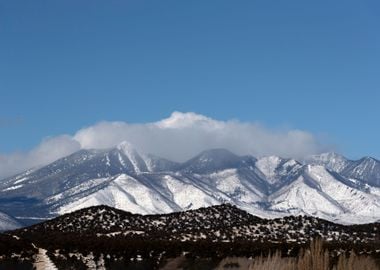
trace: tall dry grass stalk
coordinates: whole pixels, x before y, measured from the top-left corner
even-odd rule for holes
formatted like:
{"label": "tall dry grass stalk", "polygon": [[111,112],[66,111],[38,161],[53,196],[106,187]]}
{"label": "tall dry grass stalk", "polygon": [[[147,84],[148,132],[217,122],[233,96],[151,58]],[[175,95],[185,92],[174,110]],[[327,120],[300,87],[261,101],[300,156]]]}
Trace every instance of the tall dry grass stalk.
{"label": "tall dry grass stalk", "polygon": [[292,258],[283,258],[282,259],[281,254],[278,250],[276,253],[267,257],[263,257],[261,256],[255,259],[253,263],[248,269],[251,270],[274,270],[272,269],[281,270],[296,270],[296,264],[294,259]]}
{"label": "tall dry grass stalk", "polygon": [[322,240],[315,240],[310,244],[309,248],[300,251],[299,256],[295,258],[289,257],[282,257],[280,250],[267,256],[261,256],[250,259],[243,257],[228,257],[222,260],[215,270],[238,270],[236,269],[245,270],[379,270],[379,267],[373,257],[361,255],[359,256],[352,252],[349,254],[341,254],[335,264],[330,259],[329,252],[323,248],[323,244]]}
{"label": "tall dry grass stalk", "polygon": [[297,264],[297,270],[328,270],[329,268],[329,256],[328,251],[324,251],[323,246],[323,244],[321,240],[317,240],[315,241],[314,241],[310,244],[310,248],[305,251],[301,251],[301,253],[298,259]]}
{"label": "tall dry grass stalk", "polygon": [[338,262],[336,266],[334,266],[333,270],[357,270],[355,269],[366,270],[379,269],[379,268],[376,264],[376,263],[371,257],[367,256],[358,256],[353,252],[351,252],[349,256],[344,255],[344,254],[339,256]]}
{"label": "tall dry grass stalk", "polygon": [[305,250],[302,250],[297,258],[291,258],[281,257],[280,251],[266,257],[261,256],[254,259],[249,268],[241,268],[239,269],[260,270],[380,270],[373,258],[366,256],[358,256],[352,251],[348,256],[344,255],[340,256],[336,265],[331,266],[330,259],[328,251],[323,249],[323,244],[321,240],[317,240],[312,242],[309,248]]}

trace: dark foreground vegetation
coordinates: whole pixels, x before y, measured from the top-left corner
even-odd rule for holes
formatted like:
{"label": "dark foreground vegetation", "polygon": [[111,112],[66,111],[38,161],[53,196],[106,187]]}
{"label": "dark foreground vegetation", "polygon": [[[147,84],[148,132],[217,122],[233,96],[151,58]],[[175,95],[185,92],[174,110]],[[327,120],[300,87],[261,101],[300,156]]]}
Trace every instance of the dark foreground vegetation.
{"label": "dark foreground vegetation", "polygon": [[213,207],[165,215],[142,216],[103,206],[83,209],[46,222],[0,235],[0,269],[32,269],[36,258],[47,258],[55,264],[58,269],[157,269],[171,270],[176,269],[199,270],[206,269],[295,270],[380,270],[380,223],[346,226],[310,217],[288,217],[271,220],[261,219],[229,205],[222,205]]}
{"label": "dark foreground vegetation", "polygon": [[33,247],[30,241],[13,236],[4,234],[0,234],[0,270],[17,270],[32,269],[33,267],[34,257],[37,251],[36,247]]}
{"label": "dark foreground vegetation", "polygon": [[1,235],[0,250],[1,255],[0,269],[33,269],[33,256],[39,251],[33,245],[47,250],[50,258],[59,269],[88,269],[90,265],[103,266],[108,269],[217,269],[304,270],[308,269],[317,270],[327,269],[336,270],[351,269],[376,270],[380,269],[380,252],[373,252],[380,249],[380,243],[356,243],[351,245],[334,242],[323,242],[319,240],[314,241],[310,244],[257,242],[246,241],[226,242],[215,242],[204,240],[186,242],[146,239],[142,237],[95,237],[89,234],[81,235],[70,233],[48,232],[44,234],[33,234],[25,235],[18,239],[14,236],[6,235]]}

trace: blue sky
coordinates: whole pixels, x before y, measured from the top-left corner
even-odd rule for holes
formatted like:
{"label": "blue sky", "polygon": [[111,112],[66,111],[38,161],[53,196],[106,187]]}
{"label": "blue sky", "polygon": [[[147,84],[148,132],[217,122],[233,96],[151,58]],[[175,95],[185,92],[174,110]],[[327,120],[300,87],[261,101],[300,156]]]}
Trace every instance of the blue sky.
{"label": "blue sky", "polygon": [[63,134],[74,134],[77,130],[103,120],[142,123],[155,121],[168,117],[173,111],[194,112],[219,120],[238,119],[244,122],[256,122],[273,129],[294,128],[308,131],[336,146],[338,150],[352,159],[367,155],[380,158],[379,138],[380,94],[380,1],[325,0],[315,1],[294,0],[290,1],[140,1],[26,1],[10,0],[0,2],[0,153],[31,149],[45,137]]}

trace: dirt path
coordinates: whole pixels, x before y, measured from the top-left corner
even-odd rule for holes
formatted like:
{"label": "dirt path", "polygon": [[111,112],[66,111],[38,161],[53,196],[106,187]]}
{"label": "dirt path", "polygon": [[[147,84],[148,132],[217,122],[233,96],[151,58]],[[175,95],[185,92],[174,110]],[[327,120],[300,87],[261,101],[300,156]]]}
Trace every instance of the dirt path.
{"label": "dirt path", "polygon": [[173,258],[169,259],[165,265],[161,268],[159,269],[162,270],[176,270],[183,269],[180,267],[186,259],[182,256],[179,257],[175,258]]}
{"label": "dirt path", "polygon": [[36,269],[37,270],[58,270],[58,269],[50,259],[46,253],[47,252],[45,249],[39,248],[39,251],[35,261],[34,267],[35,265]]}

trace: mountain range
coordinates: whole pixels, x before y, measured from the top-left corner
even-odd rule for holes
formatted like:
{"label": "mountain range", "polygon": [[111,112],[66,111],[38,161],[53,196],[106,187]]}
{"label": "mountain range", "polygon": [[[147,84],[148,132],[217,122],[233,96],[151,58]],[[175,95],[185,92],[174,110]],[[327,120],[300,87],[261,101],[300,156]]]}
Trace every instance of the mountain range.
{"label": "mountain range", "polygon": [[140,214],[161,214],[229,203],[257,216],[271,218],[293,215],[303,215],[319,217],[330,221],[347,224],[376,222],[380,220],[380,161],[369,157],[353,161],[335,153],[326,153],[297,160],[272,156],[267,157],[239,156],[224,149],[214,149],[205,151],[185,162],[176,162],[148,154],[140,154],[130,143],[124,142],[113,148],[104,149],[81,150],[41,168],[33,168],[18,175],[0,180],[0,210],[11,214],[26,225],[90,206],[105,205]]}

